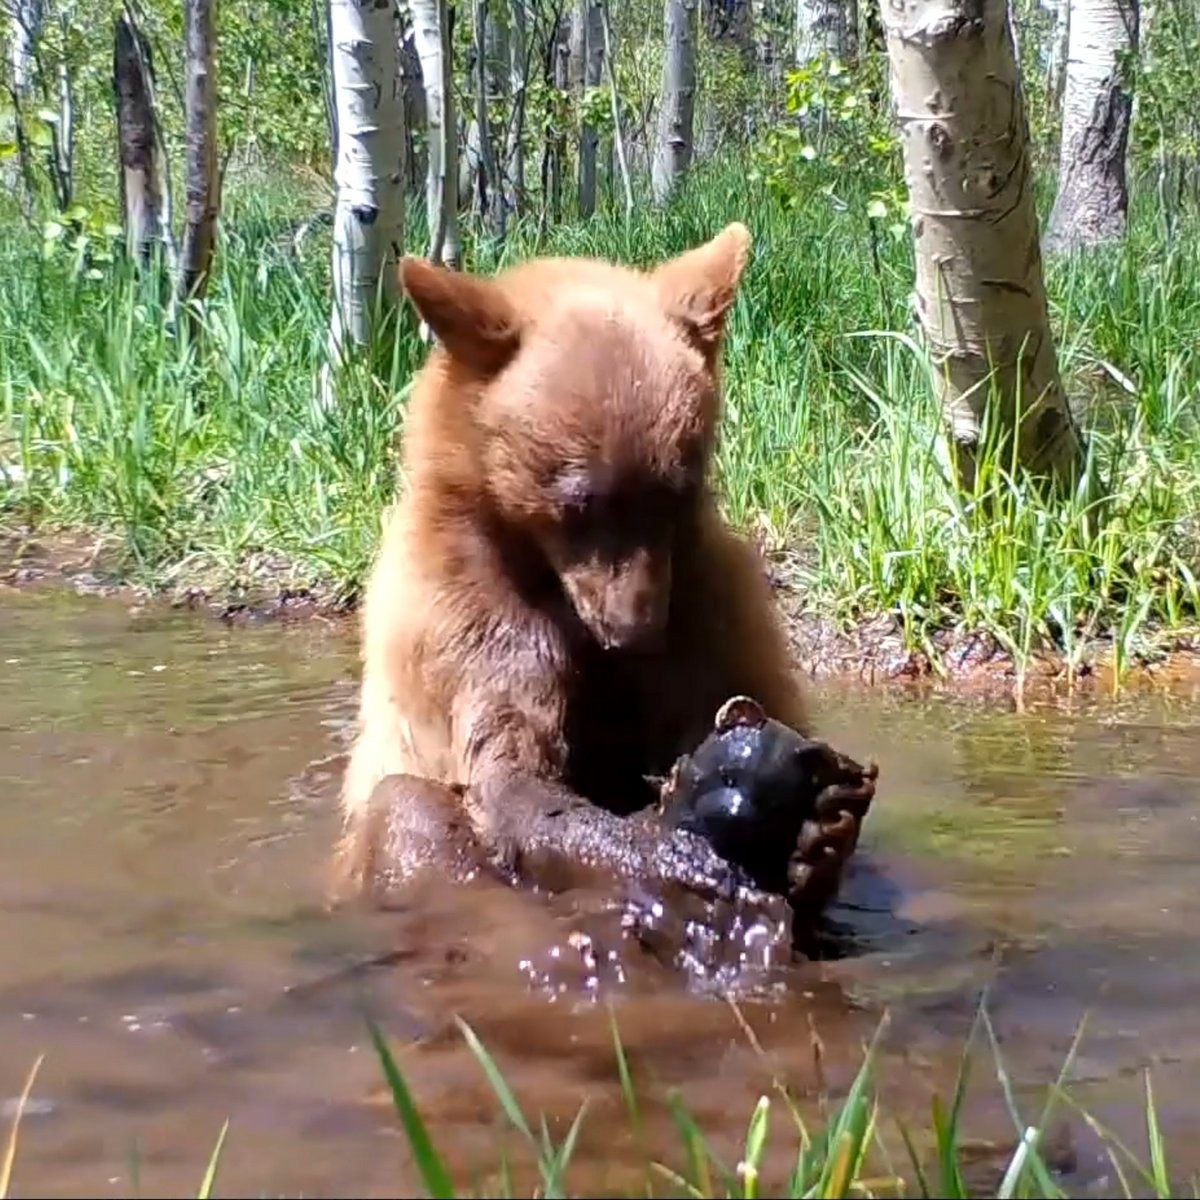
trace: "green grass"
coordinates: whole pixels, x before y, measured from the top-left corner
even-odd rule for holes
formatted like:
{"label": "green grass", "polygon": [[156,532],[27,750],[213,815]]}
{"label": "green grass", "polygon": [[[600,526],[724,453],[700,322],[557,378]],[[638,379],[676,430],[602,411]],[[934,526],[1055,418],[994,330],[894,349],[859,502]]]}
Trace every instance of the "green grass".
{"label": "green grass", "polygon": [[[773,1096],[761,1095],[748,1118],[740,1159],[734,1166],[722,1160],[687,1109],[685,1100],[675,1091],[668,1097],[680,1139],[677,1146],[647,1149],[639,1127],[640,1106],[615,1020],[612,1027],[615,1060],[630,1127],[645,1158],[643,1182],[636,1192],[606,1190],[604,1194],[686,1197],[832,1197],[907,1196],[957,1198],[972,1196],[1060,1198],[1070,1195],[1043,1150],[1055,1111],[1066,1107],[1099,1138],[1110,1172],[1108,1195],[1169,1197],[1200,1194],[1200,1180],[1190,1179],[1186,1194],[1171,1172],[1148,1071],[1145,1077],[1144,1116],[1148,1163],[1071,1097],[1066,1080],[1081,1039],[1082,1026],[1039,1112],[1022,1114],[985,1006],[981,1006],[964,1049],[953,1096],[933,1098],[929,1126],[921,1131],[883,1110],[875,1086],[876,1054],[887,1016],[880,1024],[845,1095],[836,1100],[824,1093],[818,1097],[818,1123],[805,1122],[798,1101],[776,1077],[772,1083]],[[467,1023],[458,1020],[462,1035],[494,1093],[499,1116],[527,1151],[537,1183],[532,1191],[517,1187],[507,1152],[498,1146],[496,1168],[467,1187],[455,1182],[454,1151],[429,1128],[381,1031],[368,1017],[368,1030],[424,1194],[431,1197],[535,1195],[554,1199],[573,1195],[573,1156],[587,1116],[586,1100],[560,1138],[554,1137],[544,1116],[531,1122],[495,1060]],[[970,1137],[963,1118],[972,1047],[984,1030],[997,1081],[1013,1124],[1011,1151],[998,1151],[989,1187],[969,1183],[964,1154]],[[766,1158],[771,1105],[778,1104],[788,1118],[787,1170],[770,1171]],[[6,1197],[19,1139],[21,1109],[37,1069],[36,1063],[12,1123],[4,1167],[0,1171],[0,1200]],[[218,1167],[230,1130],[226,1121],[211,1152],[197,1196],[213,1196]],[[616,1145],[620,1132],[609,1127],[605,1136]]]}
{"label": "green grass", "polygon": [[[647,263],[706,238],[731,219],[745,219],[756,235],[756,255],[732,322],[727,357],[728,401],[719,479],[730,516],[786,550],[803,605],[846,628],[885,612],[898,619],[909,645],[935,653],[945,633],[987,631],[1023,665],[1049,647],[1078,663],[1097,641],[1109,644],[1119,666],[1191,632],[1200,611],[1200,444],[1196,419],[1200,380],[1200,217],[1186,216],[1166,242],[1150,188],[1139,193],[1126,245],[1048,269],[1062,367],[1091,439],[1090,500],[1043,501],[994,455],[984,461],[976,496],[961,497],[950,483],[926,365],[910,331],[911,249],[883,232],[874,238],[853,177],[837,180],[844,210],[817,191],[789,211],[746,179],[746,167],[732,160],[699,172],[670,211],[643,215],[627,227],[619,214],[556,229],[539,245],[530,227],[515,229],[505,259],[541,252],[596,253]],[[356,595],[376,543],[379,517],[394,488],[394,434],[402,425],[405,388],[423,354],[409,313],[374,354],[375,373],[356,361],[336,378],[336,403],[320,402],[329,300],[327,230],[310,235],[300,258],[292,254],[286,221],[307,207],[259,187],[231,188],[216,279],[204,313],[205,343],[199,353],[166,327],[158,298],[118,267],[78,272],[69,261],[43,261],[37,244],[15,219],[0,226],[0,465],[0,522],[91,527],[113,535],[130,578],[159,585],[314,587],[343,600]],[[495,266],[485,247],[467,249],[473,266]],[[409,247],[420,251],[424,231],[414,223]]]}

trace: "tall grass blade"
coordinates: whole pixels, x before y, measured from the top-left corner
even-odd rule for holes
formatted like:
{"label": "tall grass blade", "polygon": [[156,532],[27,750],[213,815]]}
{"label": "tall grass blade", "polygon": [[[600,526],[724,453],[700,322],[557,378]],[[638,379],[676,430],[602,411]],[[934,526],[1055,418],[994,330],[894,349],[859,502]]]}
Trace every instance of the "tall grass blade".
{"label": "tall grass blade", "polygon": [[7,1200],[18,1146],[21,1120],[35,1081],[45,1056],[44,1053],[37,1056],[30,1070],[18,1099],[11,1126],[3,1160],[0,1164],[0,1200]]}
{"label": "tall grass blade", "polygon": [[380,1030],[370,1016],[365,1017],[370,1036],[389,1086],[395,1110],[400,1118],[428,1195],[436,1200],[453,1200],[455,1190],[448,1171],[435,1147],[400,1071]]}

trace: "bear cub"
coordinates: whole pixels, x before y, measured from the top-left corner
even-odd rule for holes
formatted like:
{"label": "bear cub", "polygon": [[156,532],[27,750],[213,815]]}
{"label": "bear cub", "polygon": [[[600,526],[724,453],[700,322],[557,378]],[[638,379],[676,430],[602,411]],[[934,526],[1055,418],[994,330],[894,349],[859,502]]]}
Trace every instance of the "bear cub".
{"label": "bear cub", "polygon": [[[808,714],[760,557],[723,522],[708,482],[721,418],[721,342],[750,250],[749,230],[735,222],[709,241],[647,271],[583,258],[542,258],[485,278],[406,257],[400,268],[404,289],[438,341],[416,379],[403,431],[402,492],[388,519],[363,603],[360,720],[342,792],[344,830],[340,853],[342,884],[368,889],[435,861],[469,872],[483,863],[510,876],[564,884],[581,872],[650,880],[711,895],[739,895],[749,880],[693,832],[664,829],[653,815],[654,781],[703,739],[719,706],[734,694],[752,697],[768,715],[808,735]],[[833,895],[866,809],[849,799],[850,822],[834,817],[804,851],[812,865],[792,899],[819,906]]]}

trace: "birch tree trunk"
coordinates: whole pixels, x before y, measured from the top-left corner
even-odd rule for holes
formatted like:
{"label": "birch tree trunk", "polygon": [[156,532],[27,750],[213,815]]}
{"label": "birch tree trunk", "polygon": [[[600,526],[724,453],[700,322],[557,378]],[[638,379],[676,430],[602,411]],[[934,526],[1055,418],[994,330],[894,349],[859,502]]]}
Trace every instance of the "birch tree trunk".
{"label": "birch tree trunk", "polygon": [[425,89],[428,136],[428,170],[426,184],[427,209],[430,232],[430,260],[458,269],[461,265],[461,246],[458,217],[459,168],[458,157],[458,130],[454,107],[452,50],[449,14],[445,0],[411,0],[414,33]]}
{"label": "birch tree trunk", "polygon": [[472,9],[475,46],[474,92],[475,98],[475,128],[478,141],[478,180],[480,213],[493,237],[502,242],[506,231],[506,210],[491,130],[490,107],[496,75],[493,55],[496,23],[489,15],[488,0],[473,0]]}
{"label": "birch tree trunk", "polygon": [[332,267],[334,301],[331,316],[330,339],[335,358],[341,356],[348,340],[362,346],[369,342],[377,303],[394,304],[400,293],[398,262],[404,247],[405,158],[403,84],[400,74],[397,32],[392,5],[371,0],[329,0],[334,97],[339,138],[334,177],[336,193],[333,230]]}
{"label": "birch tree trunk", "polygon": [[656,143],[651,176],[654,203],[662,204],[668,201],[692,162],[696,81],[696,46],[698,22],[697,0],[665,0],[665,30],[663,78]]}
{"label": "birch tree trunk", "polygon": [[128,252],[144,265],[150,261],[155,245],[163,242],[163,206],[162,167],[153,99],[152,58],[150,46],[140,31],[132,26],[126,14],[121,14],[115,22],[113,76],[116,97],[120,188],[124,218],[125,242]]}
{"label": "birch tree trunk", "polygon": [[1045,249],[1051,253],[1118,240],[1125,234],[1128,209],[1126,164],[1132,97],[1124,85],[1122,58],[1138,49],[1138,0],[1071,0],[1057,197],[1048,224]]}
{"label": "birch tree trunk", "polygon": [[1050,33],[1046,67],[1047,81],[1047,90],[1052,112],[1057,112],[1061,102],[1065,78],[1069,36],[1070,12],[1070,0],[1043,0],[1043,5],[1053,16],[1053,25]]}
{"label": "birch tree trunk", "polygon": [[938,393],[950,426],[960,480],[967,490],[973,488],[985,416],[1000,449],[1016,434],[1018,461],[1035,474],[1071,479],[1080,467],[1083,447],[1060,380],[1044,289],[1024,103],[1004,0],[907,0],[883,6],[890,63],[891,90],[898,115],[915,240],[917,310],[936,371]]}
{"label": "birch tree trunk", "polygon": [[22,97],[28,94],[33,81],[35,53],[45,17],[44,0],[15,0],[11,8],[12,16],[12,27],[10,51],[11,77],[14,90]]}
{"label": "birch tree trunk", "polygon": [[[602,0],[584,0],[582,11],[585,17],[583,47],[583,81],[584,93],[601,86],[603,65],[603,19]],[[596,202],[596,176],[599,136],[598,129],[584,121],[580,133],[578,201],[580,216],[587,219],[594,213]]]}
{"label": "birch tree trunk", "polygon": [[428,165],[426,135],[427,118],[425,95],[420,62],[416,48],[410,19],[401,35],[398,52],[402,84],[405,157],[406,192],[415,192],[426,184]]}
{"label": "birch tree trunk", "polygon": [[[567,154],[567,143],[565,126],[560,115],[557,124],[547,128],[547,144],[545,192],[549,199],[549,210],[553,220],[556,224],[562,221],[565,166]],[[568,95],[571,87],[570,70],[571,54],[569,40],[569,30],[560,23],[552,50],[553,58],[553,79],[555,91],[563,97]],[[559,114],[563,107],[558,104]]]}
{"label": "birch tree trunk", "polygon": [[204,298],[213,259],[219,202],[216,131],[215,0],[185,0],[186,66],[186,158],[185,165],[186,199],[184,237],[180,261],[179,300]]}
{"label": "birch tree trunk", "polygon": [[795,64],[801,67],[823,53],[845,62],[851,57],[851,0],[795,0]]}
{"label": "birch tree trunk", "polygon": [[517,214],[523,211],[526,191],[524,141],[527,108],[529,59],[527,47],[526,0],[509,0],[510,27],[508,40],[509,58],[509,80],[508,89],[511,105],[506,143],[506,189],[510,211]]}

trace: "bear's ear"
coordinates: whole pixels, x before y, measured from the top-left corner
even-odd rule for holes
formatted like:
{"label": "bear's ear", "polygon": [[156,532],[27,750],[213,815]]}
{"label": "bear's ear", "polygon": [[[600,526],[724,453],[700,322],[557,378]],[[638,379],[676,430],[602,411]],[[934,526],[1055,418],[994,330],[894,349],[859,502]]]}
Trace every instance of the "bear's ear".
{"label": "bear's ear", "polygon": [[517,314],[499,287],[487,278],[435,265],[427,260],[406,255],[399,264],[400,281],[418,312],[453,359],[483,375],[494,375],[509,362],[518,349],[520,334]]}
{"label": "bear's ear", "polygon": [[725,733],[739,726],[754,728],[760,728],[765,725],[767,719],[765,711],[759,703],[750,697],[741,695],[729,698],[719,709],[714,719],[714,731],[719,734]]}
{"label": "bear's ear", "polygon": [[747,226],[735,221],[711,240],[682,254],[658,267],[651,275],[665,312],[682,325],[705,353],[711,353],[721,338],[727,315],[736,297],[737,289],[749,256],[752,238]]}

